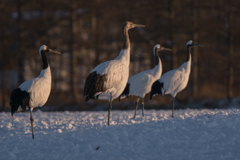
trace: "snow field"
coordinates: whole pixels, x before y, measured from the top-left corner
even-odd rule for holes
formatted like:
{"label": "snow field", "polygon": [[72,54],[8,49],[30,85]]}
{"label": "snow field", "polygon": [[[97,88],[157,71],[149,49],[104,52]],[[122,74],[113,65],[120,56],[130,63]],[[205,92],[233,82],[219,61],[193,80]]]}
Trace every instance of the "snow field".
{"label": "snow field", "polygon": [[31,137],[30,113],[27,112],[15,114],[15,120],[12,119],[10,113],[6,112],[0,113],[0,159],[19,160],[65,159],[78,160],[90,159],[103,160],[107,159],[112,160],[121,160],[130,159],[128,160],[163,159],[204,160],[208,159],[213,160],[219,160],[223,159],[230,160],[240,160],[240,109],[223,109],[219,110],[215,109],[211,110],[205,109],[199,110],[187,109],[185,110],[176,110],[174,119],[171,118],[171,110],[145,110],[145,117],[141,118],[141,110],[138,110],[136,119],[133,119],[134,111],[112,111],[111,118],[111,125],[107,127],[107,111],[89,112],[42,112],[39,110],[33,113],[35,138],[33,141]]}

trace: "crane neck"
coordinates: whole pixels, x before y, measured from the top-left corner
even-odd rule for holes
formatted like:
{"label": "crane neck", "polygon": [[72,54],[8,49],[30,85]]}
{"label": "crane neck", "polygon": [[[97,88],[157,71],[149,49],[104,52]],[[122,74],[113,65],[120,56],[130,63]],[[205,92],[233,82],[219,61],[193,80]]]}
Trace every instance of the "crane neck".
{"label": "crane neck", "polygon": [[188,60],[191,59],[191,49],[189,45],[186,46],[187,55],[186,62],[190,61]]}
{"label": "crane neck", "polygon": [[182,70],[182,71],[188,75],[190,74],[191,70],[191,54],[188,53],[187,56],[187,61],[182,64],[178,69]]}
{"label": "crane neck", "polygon": [[126,26],[125,24],[122,28],[123,42],[124,40],[123,46],[121,50],[119,55],[115,58],[115,60],[119,60],[127,66],[129,66],[130,62],[130,41],[128,31],[129,30]]}
{"label": "crane neck", "polygon": [[45,78],[51,80],[51,72],[49,64],[48,67],[44,69],[42,69],[39,76],[37,77],[41,78]]}
{"label": "crane neck", "polygon": [[159,59],[159,63],[153,68],[155,76],[157,76],[159,79],[162,73],[162,66],[161,59]]}
{"label": "crane neck", "polygon": [[158,53],[158,49],[156,48],[154,52],[155,57],[156,61],[156,65],[158,65],[160,60],[159,54]]}
{"label": "crane neck", "polygon": [[130,48],[130,41],[128,31],[129,29],[125,26],[122,27],[122,32],[124,44],[123,45],[123,49],[127,49]]}
{"label": "crane neck", "polygon": [[43,68],[41,69],[46,69],[48,67],[48,63],[46,55],[46,51],[41,50],[43,51],[41,51],[41,56],[43,64]]}
{"label": "crane neck", "polygon": [[127,66],[129,66],[130,62],[130,47],[126,49],[121,49],[120,54],[114,59],[116,60],[120,60],[121,62],[122,63],[123,63]]}
{"label": "crane neck", "polygon": [[160,77],[162,73],[162,65],[161,60],[158,53],[158,49],[156,47],[154,50],[154,54],[156,61],[156,66],[152,69],[153,73],[153,74],[157,79],[160,78]]}
{"label": "crane neck", "polygon": [[[160,57],[158,56],[159,57],[155,59],[158,59],[158,61],[155,67],[153,68],[155,68],[157,72],[162,72],[162,63]],[[160,75],[161,75],[161,74],[160,73]],[[159,78],[160,78],[160,77],[159,76]]]}

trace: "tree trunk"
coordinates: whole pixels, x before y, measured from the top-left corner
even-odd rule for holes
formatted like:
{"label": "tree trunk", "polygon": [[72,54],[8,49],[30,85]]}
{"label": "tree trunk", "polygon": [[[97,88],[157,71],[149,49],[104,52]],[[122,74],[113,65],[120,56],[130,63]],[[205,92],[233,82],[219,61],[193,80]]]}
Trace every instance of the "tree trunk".
{"label": "tree trunk", "polygon": [[101,36],[100,34],[102,31],[101,25],[99,25],[99,22],[97,14],[98,14],[98,10],[99,6],[98,8],[100,1],[98,0],[94,0],[93,6],[92,19],[92,31],[94,35],[94,43],[95,53],[95,57],[94,66],[98,65],[99,63],[99,58],[101,50]]}
{"label": "tree trunk", "polygon": [[71,49],[71,76],[70,74],[71,80],[71,92],[73,100],[73,102],[79,102],[78,86],[78,82],[77,63],[77,52],[75,50],[75,37],[73,37],[77,34],[76,31],[77,27],[77,23],[76,6],[75,0],[72,0],[71,13],[71,17],[70,22],[71,20],[71,43],[70,41]]}
{"label": "tree trunk", "polygon": [[22,4],[21,0],[17,0],[17,10],[18,14],[17,23],[17,36],[18,34],[17,41],[17,50],[18,54],[17,52],[18,58],[18,84],[20,84],[24,82],[24,62],[23,64],[24,58],[24,53],[21,52],[21,24],[22,14],[21,10]]}
{"label": "tree trunk", "polygon": [[231,15],[231,6],[229,0],[227,1],[226,14],[226,25],[225,23],[226,29],[226,35],[228,51],[227,52],[228,59],[227,76],[227,97],[228,101],[230,101],[232,96],[233,96],[233,91],[234,75],[234,69],[232,63],[232,56],[234,52],[233,47],[234,49],[233,42],[233,36],[231,34],[231,27],[230,23],[232,18]]}
{"label": "tree trunk", "polygon": [[2,76],[1,74],[2,78],[1,76],[2,80],[2,111],[4,111],[6,107],[6,100],[7,102],[6,94],[7,96],[6,89],[6,85],[7,81],[6,76],[6,70],[4,66],[2,64],[1,70]]}
{"label": "tree trunk", "polygon": [[174,24],[173,24],[175,16],[175,12],[173,7],[174,5],[173,0],[170,0],[168,1],[169,5],[169,17],[170,29],[171,27],[170,32],[170,39],[172,47],[172,69],[174,69],[178,67],[177,56],[177,47],[175,43],[175,35]]}
{"label": "tree trunk", "polygon": [[[193,66],[193,99],[198,99],[198,70],[198,65],[199,67],[198,60],[198,47],[196,47],[194,48],[193,61],[194,65]],[[197,1],[192,0],[192,6],[193,12],[192,12],[194,31],[193,36],[193,40],[194,42],[198,42],[198,8]]]}

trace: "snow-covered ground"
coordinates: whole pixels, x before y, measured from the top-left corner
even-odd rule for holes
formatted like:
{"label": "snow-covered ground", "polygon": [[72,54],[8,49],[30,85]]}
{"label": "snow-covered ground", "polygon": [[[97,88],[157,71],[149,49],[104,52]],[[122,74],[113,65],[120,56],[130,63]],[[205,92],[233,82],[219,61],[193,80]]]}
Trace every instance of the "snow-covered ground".
{"label": "snow-covered ground", "polygon": [[0,113],[0,159],[7,160],[50,160],[54,159],[59,160],[65,159],[68,160],[87,160],[91,159],[102,160],[123,160],[127,159],[134,160],[149,160],[153,159],[160,160],[219,160],[223,159],[230,160],[240,160],[240,109],[233,109],[215,109],[211,110],[207,109],[196,110],[192,109],[180,110],[176,110],[174,119],[171,118],[171,110],[146,110],[144,119],[140,116],[142,111],[138,110],[138,116],[133,120],[134,111],[112,111],[111,120],[111,125],[107,127],[107,111],[89,112],[43,112],[39,110],[33,113],[34,121],[35,140],[31,139],[31,132],[29,116],[28,112],[15,114],[15,120],[12,119],[9,112]]}

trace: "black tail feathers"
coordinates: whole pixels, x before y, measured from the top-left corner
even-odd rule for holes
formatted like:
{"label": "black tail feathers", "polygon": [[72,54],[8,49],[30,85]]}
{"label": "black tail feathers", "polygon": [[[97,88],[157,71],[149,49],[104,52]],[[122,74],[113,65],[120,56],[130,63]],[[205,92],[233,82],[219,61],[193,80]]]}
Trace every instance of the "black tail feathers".
{"label": "black tail feathers", "polygon": [[28,106],[29,108],[30,95],[31,94],[25,91],[21,91],[20,88],[18,88],[14,90],[13,91],[10,98],[11,114],[13,117],[13,114],[17,111],[19,106],[22,106],[20,107],[24,110],[26,110],[26,106]]}
{"label": "black tail feathers", "polygon": [[162,94],[163,83],[159,82],[159,80],[158,80],[154,82],[151,88],[150,97],[151,100],[152,98],[152,96],[156,94]]}
{"label": "black tail feathers", "polygon": [[104,83],[106,80],[106,74],[103,75],[99,74],[95,71],[91,73],[90,73],[87,78],[85,82],[84,91],[84,92],[83,96],[87,96],[86,101],[90,100],[88,99],[94,99],[99,97],[94,95],[99,92],[103,92],[105,91],[104,87]]}

